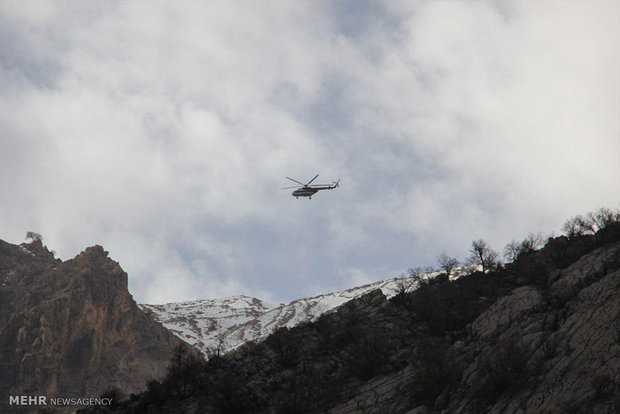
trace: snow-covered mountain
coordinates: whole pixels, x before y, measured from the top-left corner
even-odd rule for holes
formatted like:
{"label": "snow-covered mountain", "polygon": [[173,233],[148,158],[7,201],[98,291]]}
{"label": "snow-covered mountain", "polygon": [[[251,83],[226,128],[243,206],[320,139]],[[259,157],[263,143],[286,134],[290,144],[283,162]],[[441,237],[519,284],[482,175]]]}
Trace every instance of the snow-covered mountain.
{"label": "snow-covered mountain", "polygon": [[[328,312],[353,299],[380,288],[387,298],[395,296],[404,286],[407,290],[415,288],[414,278],[397,278],[381,281],[350,289],[296,300],[288,304],[267,302],[259,299],[246,296],[236,296],[227,298],[198,300],[157,305],[141,304],[141,308],[179,337],[199,349],[207,356],[217,352],[223,353],[236,348],[246,342],[264,339],[280,327],[292,327],[301,323],[315,320],[322,314]],[[439,272],[423,274],[423,278],[436,276]]]}

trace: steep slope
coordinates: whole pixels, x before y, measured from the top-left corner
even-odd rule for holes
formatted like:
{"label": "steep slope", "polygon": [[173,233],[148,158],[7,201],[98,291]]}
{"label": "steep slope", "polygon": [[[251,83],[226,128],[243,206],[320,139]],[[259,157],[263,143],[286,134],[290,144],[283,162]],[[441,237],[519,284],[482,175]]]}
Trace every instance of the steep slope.
{"label": "steep slope", "polygon": [[454,358],[467,367],[448,407],[449,411],[472,412],[484,404],[490,413],[520,412],[620,412],[620,300],[620,242],[594,249],[567,268],[552,272],[544,288],[529,285],[518,288],[495,303],[472,323],[469,340],[452,347]]}
{"label": "steep slope", "polygon": [[180,341],[159,324],[154,322],[140,310],[127,290],[127,275],[116,262],[112,261],[101,246],[90,247],[73,259],[63,262],[57,259],[38,241],[18,246],[0,241],[0,393],[3,397],[0,404],[7,404],[7,395],[44,395],[48,397],[97,397],[108,387],[115,386],[127,393],[142,389],[146,380],[163,375],[173,349]]}
{"label": "steep slope", "polygon": [[328,413],[337,414],[399,412],[424,413],[439,412],[462,413],[614,413],[620,411],[620,269],[620,241],[594,249],[566,268],[550,270],[546,284],[523,284],[524,281],[540,280],[542,254],[524,258],[512,268],[496,276],[511,278],[519,285],[498,299],[467,326],[467,334],[450,344],[443,342],[447,349],[438,353],[430,351],[402,370],[372,379],[359,389],[354,397],[331,408]]}
{"label": "steep slope", "polygon": [[[376,289],[380,289],[386,297],[391,298],[404,287],[413,290],[413,277],[387,280],[345,290],[296,300],[288,304],[281,304],[266,302],[259,299],[245,296],[239,296],[221,299],[212,299],[154,305],[144,304],[138,305],[146,312],[180,338],[197,348],[207,356],[232,350],[249,341],[260,341],[281,327],[292,327],[302,323],[316,320],[321,315],[332,310],[353,299],[358,298]],[[464,270],[460,268],[454,272],[453,279],[457,278]],[[437,272],[422,275],[427,278],[438,276]]]}
{"label": "steep slope", "polygon": [[347,302],[333,312],[324,314],[314,322],[303,323],[291,329],[281,328],[260,343],[248,343],[221,357],[211,358],[206,364],[191,358],[179,359],[169,375],[137,398],[119,405],[111,412],[154,413],[314,413],[350,414],[357,413],[514,413],[531,412],[568,413],[573,412],[620,413],[620,223],[614,223],[595,235],[550,239],[543,250],[523,252],[516,261],[489,273],[476,272],[453,281],[440,276],[408,293],[399,293],[389,301],[379,289]]}

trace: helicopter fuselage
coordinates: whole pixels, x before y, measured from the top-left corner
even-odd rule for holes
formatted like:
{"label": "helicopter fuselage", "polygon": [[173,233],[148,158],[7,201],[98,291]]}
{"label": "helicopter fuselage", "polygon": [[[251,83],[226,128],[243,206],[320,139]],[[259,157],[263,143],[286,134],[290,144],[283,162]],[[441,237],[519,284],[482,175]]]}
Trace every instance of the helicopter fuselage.
{"label": "helicopter fuselage", "polygon": [[292,195],[296,197],[310,197],[319,191],[319,189],[311,188],[300,188],[292,192]]}

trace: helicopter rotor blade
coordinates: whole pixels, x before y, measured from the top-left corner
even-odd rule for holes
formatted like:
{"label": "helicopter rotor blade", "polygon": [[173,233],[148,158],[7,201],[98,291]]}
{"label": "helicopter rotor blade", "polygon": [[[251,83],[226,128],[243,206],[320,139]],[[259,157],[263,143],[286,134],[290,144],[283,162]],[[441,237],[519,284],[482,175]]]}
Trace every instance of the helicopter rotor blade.
{"label": "helicopter rotor blade", "polygon": [[319,175],[318,173],[317,175],[306,184],[305,185],[307,186],[315,180]]}
{"label": "helicopter rotor blade", "polygon": [[283,190],[284,189],[299,188],[299,186],[291,186],[290,187],[286,187],[280,188]]}
{"label": "helicopter rotor blade", "polygon": [[304,184],[296,180],[289,177],[284,177],[299,184],[303,186],[304,186]]}

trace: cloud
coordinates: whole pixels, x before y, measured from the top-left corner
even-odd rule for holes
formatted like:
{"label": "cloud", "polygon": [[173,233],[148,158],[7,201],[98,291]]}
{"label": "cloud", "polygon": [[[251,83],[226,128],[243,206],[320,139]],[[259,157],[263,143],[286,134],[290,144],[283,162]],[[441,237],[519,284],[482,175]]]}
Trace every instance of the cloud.
{"label": "cloud", "polygon": [[[139,301],[156,302],[246,293],[281,302],[375,278],[396,276],[409,267],[434,263],[439,252],[464,256],[471,240],[483,237],[497,247],[530,231],[557,231],[565,217],[618,203],[620,108],[619,6],[613,2],[354,2],[188,2],[178,5],[164,1],[100,3],[5,2],[0,5],[0,107],[1,238],[19,242],[28,229],[42,233],[49,246],[68,259],[90,244],[103,244],[128,272],[131,290]],[[342,178],[340,189],[298,201],[278,189],[286,184],[284,175],[307,181],[318,172],[325,181]]]}

